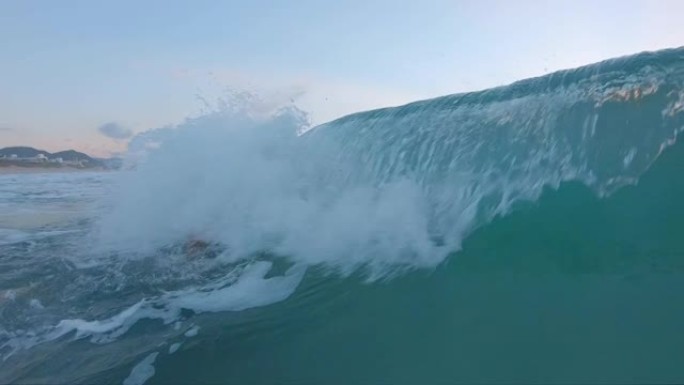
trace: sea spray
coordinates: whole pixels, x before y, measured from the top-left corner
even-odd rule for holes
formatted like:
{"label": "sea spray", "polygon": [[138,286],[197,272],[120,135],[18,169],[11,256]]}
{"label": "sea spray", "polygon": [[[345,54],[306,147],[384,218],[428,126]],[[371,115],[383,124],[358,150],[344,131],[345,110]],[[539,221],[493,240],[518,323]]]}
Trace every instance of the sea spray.
{"label": "sea spray", "polygon": [[[163,247],[196,238],[225,245],[225,250],[219,260],[233,263],[266,252],[308,265],[321,264],[347,275],[358,268],[366,269],[369,277],[379,277],[397,268],[434,266],[446,256],[446,245],[435,245],[429,232],[428,202],[421,187],[408,178],[399,178],[379,184],[365,176],[364,166],[351,161],[342,163],[336,143],[323,141],[314,144],[300,137],[306,122],[306,115],[291,105],[263,116],[263,108],[225,106],[221,109],[187,121],[156,136],[154,146],[142,146],[148,153],[134,172],[123,175],[109,212],[100,222],[98,243],[123,256],[149,256]],[[252,114],[252,109],[262,112],[258,115]]]}

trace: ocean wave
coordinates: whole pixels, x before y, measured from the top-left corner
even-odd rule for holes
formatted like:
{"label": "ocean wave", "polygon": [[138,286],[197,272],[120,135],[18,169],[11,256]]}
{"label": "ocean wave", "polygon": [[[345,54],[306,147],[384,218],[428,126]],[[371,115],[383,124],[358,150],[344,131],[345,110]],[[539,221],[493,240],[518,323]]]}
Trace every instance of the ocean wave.
{"label": "ocean wave", "polygon": [[[293,295],[309,270],[372,282],[417,269],[434,269],[467,244],[450,269],[509,269],[519,261],[527,272],[544,267],[556,271],[599,272],[599,263],[623,268],[631,254],[641,267],[651,255],[681,255],[663,208],[647,203],[661,198],[676,209],[678,186],[668,182],[681,166],[680,161],[653,168],[660,156],[684,159],[676,142],[684,123],[684,48],[622,58],[479,92],[447,96],[398,107],[358,113],[310,129],[305,114],[292,106],[271,110],[243,94],[224,103],[214,111],[167,128],[144,133],[132,141],[129,163],[136,166],[114,178],[112,192],[97,184],[84,196],[88,200],[100,194],[108,197],[85,210],[89,235],[69,238],[67,256],[53,257],[51,243],[42,246],[41,262],[62,274],[59,300],[40,297],[30,285],[7,290],[6,302],[28,314],[51,313],[50,317],[5,322],[0,333],[0,351],[4,359],[47,342],[85,340],[101,345],[117,341],[146,320],[180,329],[173,338],[191,338],[205,329],[186,321],[185,313],[236,312],[281,302]],[[655,235],[634,247],[632,254],[615,253],[626,237],[647,230],[637,224],[650,222]],[[159,346],[155,345],[131,374],[130,381],[139,383],[151,375]],[[25,232],[4,229],[0,234],[0,246],[12,246],[30,236]],[[590,250],[584,260],[573,254],[569,263],[546,245]],[[46,192],[49,199],[76,201],[84,197]],[[107,302],[107,311],[86,306]],[[46,196],[30,195],[40,207]],[[524,202],[536,202],[540,207],[523,209]],[[17,197],[17,191],[3,187],[3,193]],[[58,230],[40,228],[46,238]],[[628,190],[644,177],[647,185]],[[580,229],[571,240],[569,226]],[[631,226],[615,226],[620,217]],[[614,231],[599,234],[597,226]],[[188,251],[200,244],[198,254]]]}
{"label": "ocean wave", "polygon": [[371,280],[406,269],[438,266],[450,252],[457,251],[466,235],[497,216],[507,214],[516,202],[537,200],[545,187],[557,188],[561,182],[580,181],[604,197],[622,186],[635,183],[666,147],[674,143],[684,124],[682,105],[684,82],[684,48],[621,58],[481,92],[447,96],[398,107],[359,113],[307,130],[305,114],[291,106],[268,113],[253,97],[232,99],[217,110],[156,133],[153,146],[146,148],[149,156],[122,182],[111,212],[101,222],[100,243],[121,250],[154,250],[164,245],[195,237],[226,244],[236,261],[262,251],[274,252],[302,264],[324,265],[345,275],[362,268]]}

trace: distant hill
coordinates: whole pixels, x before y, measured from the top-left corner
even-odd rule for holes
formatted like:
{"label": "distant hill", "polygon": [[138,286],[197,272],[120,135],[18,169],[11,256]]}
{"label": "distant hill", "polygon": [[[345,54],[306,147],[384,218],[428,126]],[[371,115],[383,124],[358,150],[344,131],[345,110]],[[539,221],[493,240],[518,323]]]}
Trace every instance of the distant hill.
{"label": "distant hill", "polygon": [[24,158],[30,158],[38,156],[40,154],[44,155],[49,158],[52,155],[48,152],[29,147],[17,146],[19,147],[8,147],[0,149],[0,157],[8,157],[12,155],[16,155],[17,157]]}
{"label": "distant hill", "polygon": [[63,151],[55,153],[48,155],[48,158],[61,158],[65,161],[85,161],[92,162],[96,160],[86,154],[72,150],[66,150],[68,151]]}
{"label": "distant hill", "polygon": [[69,150],[52,153],[43,150],[39,150],[31,147],[19,146],[9,147],[0,149],[0,158],[8,158],[15,154],[19,158],[34,158],[41,154],[50,159],[56,159],[60,158],[66,162],[83,162],[84,166],[89,167],[119,168],[120,162],[119,158],[107,159],[97,159],[83,153],[73,150]]}

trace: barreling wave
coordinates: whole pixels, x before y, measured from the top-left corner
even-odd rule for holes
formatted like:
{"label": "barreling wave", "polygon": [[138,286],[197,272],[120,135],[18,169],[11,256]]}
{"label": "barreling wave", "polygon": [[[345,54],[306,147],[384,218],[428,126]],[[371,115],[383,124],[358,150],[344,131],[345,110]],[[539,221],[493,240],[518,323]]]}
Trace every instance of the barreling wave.
{"label": "barreling wave", "polygon": [[679,48],[621,58],[479,92],[446,96],[397,107],[354,114],[295,135],[305,129],[303,115],[294,108],[283,109],[254,118],[254,100],[226,103],[231,106],[181,124],[156,138],[161,144],[129,179],[104,227],[107,241],[138,249],[142,246],[156,247],[196,234],[230,246],[232,260],[260,252],[269,251],[308,264],[323,264],[347,273],[365,265],[372,275],[382,275],[397,268],[434,266],[455,250],[472,230],[497,216],[506,214],[516,202],[536,200],[546,186],[555,188],[563,181],[581,181],[602,197],[625,185],[635,183],[666,147],[674,143],[684,124],[684,49]]}

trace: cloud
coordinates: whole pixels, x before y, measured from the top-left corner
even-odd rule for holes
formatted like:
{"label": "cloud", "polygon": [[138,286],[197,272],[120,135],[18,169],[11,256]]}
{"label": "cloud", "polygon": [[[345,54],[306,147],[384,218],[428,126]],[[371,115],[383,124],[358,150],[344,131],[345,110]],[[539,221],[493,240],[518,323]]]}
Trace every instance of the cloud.
{"label": "cloud", "polygon": [[121,140],[130,138],[133,134],[132,130],[129,129],[115,122],[109,122],[99,126],[98,131],[103,135],[110,138],[117,140]]}
{"label": "cloud", "polygon": [[9,131],[13,131],[14,130],[10,127],[4,127],[0,126],[0,131],[9,132]]}

